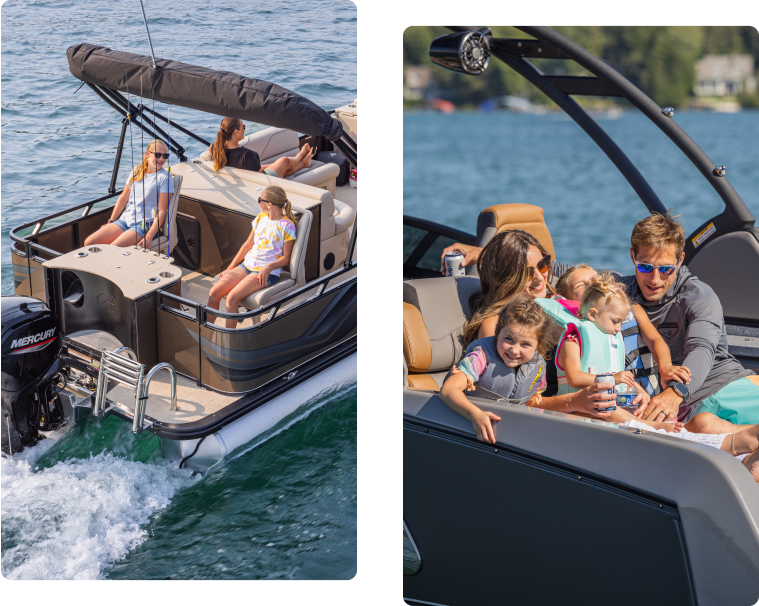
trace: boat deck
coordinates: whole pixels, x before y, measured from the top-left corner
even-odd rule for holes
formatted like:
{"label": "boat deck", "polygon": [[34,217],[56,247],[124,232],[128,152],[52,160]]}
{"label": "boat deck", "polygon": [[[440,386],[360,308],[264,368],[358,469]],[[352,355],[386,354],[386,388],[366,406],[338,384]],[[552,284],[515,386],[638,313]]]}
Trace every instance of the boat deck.
{"label": "boat deck", "polygon": [[[240,398],[240,395],[225,395],[203,388],[199,388],[193,380],[177,375],[177,410],[171,411],[171,382],[169,373],[165,370],[155,375],[150,384],[148,398],[145,411],[145,417],[164,423],[178,424],[191,422],[200,420],[219,411]],[[119,408],[133,414],[135,403],[133,390],[126,386],[117,384],[107,392],[107,398]]]}

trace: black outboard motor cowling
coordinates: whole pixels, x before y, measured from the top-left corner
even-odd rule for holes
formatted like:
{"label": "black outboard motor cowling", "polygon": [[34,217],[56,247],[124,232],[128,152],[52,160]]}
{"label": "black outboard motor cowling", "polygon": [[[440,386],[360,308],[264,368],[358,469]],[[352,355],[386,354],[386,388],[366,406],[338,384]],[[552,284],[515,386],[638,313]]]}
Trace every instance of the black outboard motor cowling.
{"label": "black outboard motor cowling", "polygon": [[35,298],[19,296],[4,296],[2,300],[1,314],[2,336],[2,362],[1,379],[2,401],[1,436],[2,450],[7,453],[17,452],[24,446],[34,443],[38,436],[38,429],[51,429],[60,415],[59,406],[51,408],[50,399],[55,399],[55,389],[51,387],[58,374],[61,341],[55,316],[43,302]]}

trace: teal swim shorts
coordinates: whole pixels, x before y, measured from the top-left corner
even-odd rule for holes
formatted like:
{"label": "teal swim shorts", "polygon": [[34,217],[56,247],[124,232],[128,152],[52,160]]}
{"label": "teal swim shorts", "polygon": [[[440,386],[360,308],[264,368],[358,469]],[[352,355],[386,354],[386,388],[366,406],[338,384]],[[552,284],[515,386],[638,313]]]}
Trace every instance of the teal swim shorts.
{"label": "teal swim shorts", "polygon": [[745,377],[732,382],[698,404],[689,415],[688,420],[702,412],[710,412],[720,418],[739,425],[759,423],[759,385],[755,383],[756,376],[749,378]]}

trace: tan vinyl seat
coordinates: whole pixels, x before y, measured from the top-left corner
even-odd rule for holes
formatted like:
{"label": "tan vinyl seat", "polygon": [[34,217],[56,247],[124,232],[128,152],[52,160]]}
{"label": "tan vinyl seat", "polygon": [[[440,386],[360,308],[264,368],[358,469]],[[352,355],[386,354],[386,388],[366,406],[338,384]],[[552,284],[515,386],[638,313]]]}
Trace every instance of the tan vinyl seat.
{"label": "tan vinyl seat", "polygon": [[545,223],[543,209],[538,206],[522,203],[492,205],[480,213],[477,223],[477,246],[483,247],[499,232],[511,230],[522,230],[534,236],[555,260],[554,247],[550,233]]}
{"label": "tan vinyl seat", "polygon": [[[258,153],[261,164],[269,164],[282,157],[291,157],[296,155],[300,150],[298,134],[293,131],[281,128],[272,127],[252,133],[242,139],[240,145]],[[288,180],[326,189],[334,196],[336,179],[339,174],[339,167],[335,164],[320,162],[312,159],[311,167],[302,169],[284,178]],[[206,149],[199,158],[205,161],[212,161],[211,156]]]}
{"label": "tan vinyl seat", "polygon": [[469,297],[479,289],[479,279],[467,276],[411,280],[403,282],[403,301],[404,363],[408,371],[408,387],[438,391],[451,366],[460,359],[464,348],[462,334],[463,323],[471,316],[468,303]]}
{"label": "tan vinyl seat", "polygon": [[167,240],[169,243],[169,251],[174,249],[178,241],[176,218],[177,218],[177,211],[183,177],[180,175],[172,175],[174,186],[174,192],[171,196],[168,203],[168,210],[169,218],[160,229],[157,237],[152,240],[150,250],[156,251],[160,250],[163,254],[167,254]]}

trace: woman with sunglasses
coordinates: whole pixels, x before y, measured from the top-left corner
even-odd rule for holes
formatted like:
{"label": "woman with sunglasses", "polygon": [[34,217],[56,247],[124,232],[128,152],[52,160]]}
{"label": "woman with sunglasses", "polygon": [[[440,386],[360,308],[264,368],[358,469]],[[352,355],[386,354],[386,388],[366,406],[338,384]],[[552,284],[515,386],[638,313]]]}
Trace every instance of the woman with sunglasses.
{"label": "woman with sunglasses", "polygon": [[498,317],[501,310],[515,295],[521,292],[527,292],[533,299],[545,297],[555,292],[548,282],[551,276],[550,256],[545,249],[532,235],[520,230],[514,230],[497,233],[483,250],[478,259],[477,264],[481,285],[480,289],[470,297],[469,304],[473,314],[464,327],[464,340],[467,345],[476,339],[494,335]]}
{"label": "woman with sunglasses", "polygon": [[124,247],[134,245],[150,248],[151,243],[168,214],[168,203],[170,195],[174,193],[173,179],[164,166],[169,157],[168,149],[165,143],[159,140],[154,140],[149,143],[141,164],[134,168],[128,179],[124,189],[112,211],[109,221],[85,240],[84,245],[107,244]]}
{"label": "woman with sunglasses", "polygon": [[262,165],[258,153],[245,147],[240,147],[239,142],[245,137],[245,126],[241,119],[226,116],[222,121],[215,140],[208,150],[212,157],[215,172],[226,166],[233,168],[265,173],[273,177],[279,177],[283,178],[300,170],[311,166],[311,161],[317,150],[312,151],[309,144],[305,144],[296,156],[279,158],[270,164]]}
{"label": "woman with sunglasses", "polygon": [[[231,313],[237,313],[240,301],[249,295],[263,288],[274,285],[279,279],[281,268],[289,264],[296,236],[296,219],[293,214],[285,190],[278,186],[268,186],[263,191],[258,200],[261,211],[252,222],[252,230],[248,238],[226,269],[219,274],[218,281],[210,291],[207,306],[218,310],[221,299],[226,296],[226,309]],[[226,328],[236,328],[237,321],[229,318],[226,322]],[[213,324],[217,318],[209,313],[206,318]]]}
{"label": "woman with sunglasses", "polygon": [[[476,263],[480,277],[480,289],[470,297],[469,304],[472,315],[462,329],[465,346],[479,338],[494,337],[498,316],[503,307],[521,292],[526,292],[534,299],[555,295],[555,291],[549,282],[553,272],[550,255],[535,237],[519,229],[497,233],[483,249],[461,244],[454,244],[443,251],[443,255],[452,250],[460,250],[468,261],[465,265]],[[535,394],[529,405],[565,413],[580,412],[604,419],[610,416],[612,412],[601,412],[597,408],[607,408],[614,395],[602,392],[614,386],[598,383],[574,393],[548,397],[543,394]],[[548,387],[545,393],[557,393],[557,381],[554,350],[547,354],[546,375]],[[551,339],[558,342],[559,329]]]}

